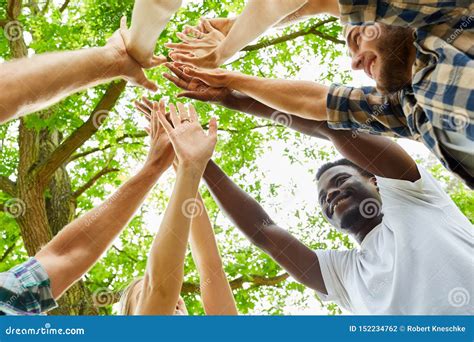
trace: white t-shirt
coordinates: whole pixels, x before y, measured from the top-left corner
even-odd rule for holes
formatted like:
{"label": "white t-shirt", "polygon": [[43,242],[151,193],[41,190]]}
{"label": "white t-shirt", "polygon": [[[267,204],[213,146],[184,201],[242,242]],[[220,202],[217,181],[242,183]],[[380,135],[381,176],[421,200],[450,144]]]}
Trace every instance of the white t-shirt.
{"label": "white t-shirt", "polygon": [[407,315],[474,315],[474,260],[473,227],[432,176],[424,168],[418,167],[422,179],[414,182],[377,177],[382,203],[383,221],[364,238],[359,249],[346,251],[328,250],[316,250],[328,295],[318,293],[323,301],[333,301],[354,314]]}

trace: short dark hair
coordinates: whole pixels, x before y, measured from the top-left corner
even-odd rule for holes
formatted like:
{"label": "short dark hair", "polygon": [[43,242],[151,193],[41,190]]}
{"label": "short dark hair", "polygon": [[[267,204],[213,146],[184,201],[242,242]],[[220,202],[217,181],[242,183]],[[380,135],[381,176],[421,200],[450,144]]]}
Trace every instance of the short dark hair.
{"label": "short dark hair", "polygon": [[341,159],[340,159],[333,162],[329,162],[321,166],[318,171],[316,175],[316,180],[319,181],[323,173],[332,168],[336,166],[348,166],[352,167],[358,171],[361,175],[365,177],[370,178],[374,177],[374,175],[355,164],[349,160],[345,158]]}

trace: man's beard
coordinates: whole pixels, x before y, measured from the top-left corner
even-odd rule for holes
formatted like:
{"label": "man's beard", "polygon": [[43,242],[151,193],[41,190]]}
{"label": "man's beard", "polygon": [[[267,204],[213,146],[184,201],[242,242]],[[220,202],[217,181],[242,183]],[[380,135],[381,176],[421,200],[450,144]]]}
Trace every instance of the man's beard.
{"label": "man's beard", "polygon": [[390,94],[398,91],[411,84],[412,76],[412,67],[411,58],[414,48],[413,44],[414,40],[413,31],[411,28],[406,28],[393,26],[383,25],[381,34],[377,41],[377,47],[381,57],[381,67],[380,74],[377,80],[377,90],[383,94]]}

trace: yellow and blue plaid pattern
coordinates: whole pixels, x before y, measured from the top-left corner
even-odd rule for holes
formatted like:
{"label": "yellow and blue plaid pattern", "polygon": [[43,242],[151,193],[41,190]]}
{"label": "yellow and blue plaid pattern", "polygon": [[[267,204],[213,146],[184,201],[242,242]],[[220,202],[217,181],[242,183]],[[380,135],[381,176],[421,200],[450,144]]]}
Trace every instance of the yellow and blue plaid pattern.
{"label": "yellow and blue plaid pattern", "polygon": [[13,268],[7,272],[0,273],[0,314],[5,315],[37,315],[52,309],[56,307],[57,305],[52,295],[49,278],[46,272],[36,259],[32,258],[27,261]]}
{"label": "yellow and blue plaid pattern", "polygon": [[[438,158],[445,167],[456,173],[452,160],[443,154],[438,140],[435,134],[435,128],[447,131],[457,132],[474,142],[474,3],[469,0],[448,1],[426,0],[398,1],[363,0],[339,0],[342,20],[344,24],[356,25],[369,24],[376,22],[415,28],[416,61],[413,70],[412,83],[396,94],[384,97],[373,87],[354,88],[335,84],[331,86],[327,101],[329,126],[334,129],[351,129],[392,136],[409,138],[423,142]],[[460,175],[468,184],[473,182],[465,175]]]}

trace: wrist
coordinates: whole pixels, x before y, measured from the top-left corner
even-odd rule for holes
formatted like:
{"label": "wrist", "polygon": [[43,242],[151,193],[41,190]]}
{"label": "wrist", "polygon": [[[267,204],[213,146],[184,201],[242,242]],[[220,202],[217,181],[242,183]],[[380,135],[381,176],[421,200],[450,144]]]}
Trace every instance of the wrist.
{"label": "wrist", "polygon": [[158,178],[166,171],[167,167],[159,160],[155,161],[147,161],[143,166],[140,172],[141,175],[147,178]]}
{"label": "wrist", "polygon": [[123,76],[123,70],[128,58],[129,58],[126,50],[121,51],[121,50],[115,47],[106,45],[102,47],[97,48],[100,55],[103,59],[105,64],[104,68],[102,71],[106,73],[107,77],[112,78]]}
{"label": "wrist", "polygon": [[201,161],[180,161],[178,166],[177,168],[177,172],[183,172],[188,173],[202,177],[203,174],[209,161],[206,160],[205,162]]}

